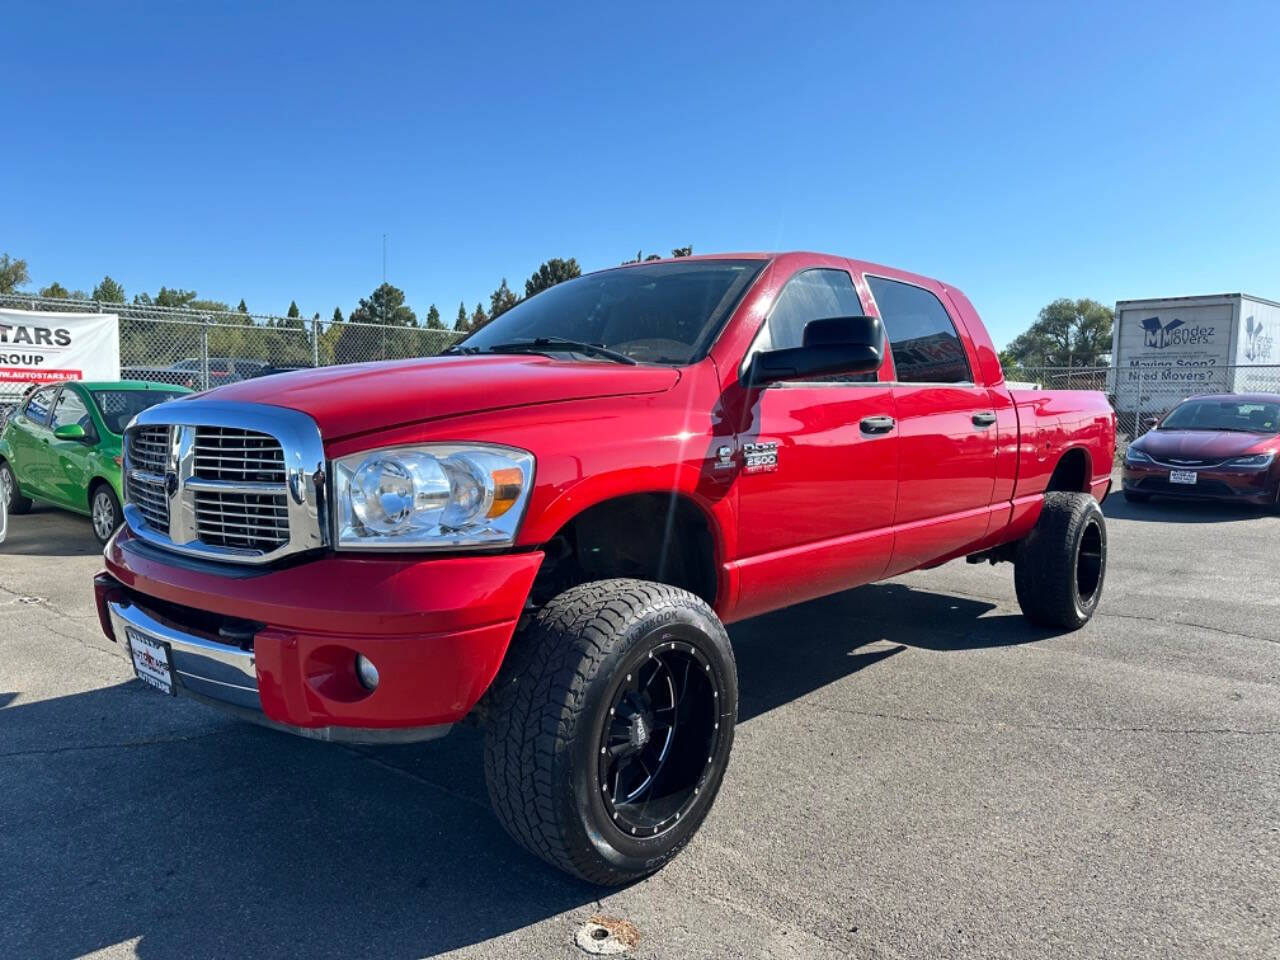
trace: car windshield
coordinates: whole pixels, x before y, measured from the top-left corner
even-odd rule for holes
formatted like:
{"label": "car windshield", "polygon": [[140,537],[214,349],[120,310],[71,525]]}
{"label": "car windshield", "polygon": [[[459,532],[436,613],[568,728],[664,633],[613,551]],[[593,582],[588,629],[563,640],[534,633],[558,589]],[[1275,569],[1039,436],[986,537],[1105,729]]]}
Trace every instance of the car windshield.
{"label": "car windshield", "polygon": [[1190,430],[1247,432],[1261,434],[1274,434],[1280,431],[1280,402],[1218,399],[1208,400],[1193,400],[1176,407],[1160,424],[1161,430]]}
{"label": "car windshield", "polygon": [[607,354],[573,349],[570,343],[555,344],[555,339],[603,348],[638,362],[680,365],[699,360],[766,261],[760,260],[696,260],[644,264],[602,271],[558,284],[516,305],[451,350],[456,353],[499,351],[537,340],[539,352],[570,352],[587,358],[607,360]]}
{"label": "car windshield", "polygon": [[93,398],[107,429],[117,435],[121,435],[133,417],[142,411],[159,403],[184,395],[175,391],[123,389],[93,391]]}

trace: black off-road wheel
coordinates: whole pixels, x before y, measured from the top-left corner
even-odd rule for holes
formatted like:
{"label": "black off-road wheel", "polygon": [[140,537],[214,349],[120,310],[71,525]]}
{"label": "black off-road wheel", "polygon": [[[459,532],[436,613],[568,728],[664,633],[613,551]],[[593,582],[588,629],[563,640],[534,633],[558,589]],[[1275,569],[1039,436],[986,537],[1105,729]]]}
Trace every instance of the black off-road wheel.
{"label": "black off-road wheel", "polygon": [[1015,561],[1015,590],[1024,617],[1039,626],[1076,630],[1088,622],[1096,610],[1102,594],[1106,570],[1107,534],[1104,516],[1097,502],[1089,494],[1054,492],[1046,494],[1041,514],[1032,532],[1018,544]]}
{"label": "black off-road wheel", "polygon": [[648,581],[617,579],[577,586],[552,599],[516,638],[490,695],[484,770],[492,805],[505,830],[524,848],[572,875],[603,886],[626,883],[658,870],[684,847],[706,817],[720,787],[732,745],[737,707],[736,668],[725,628],[705,602],[687,591]]}
{"label": "black off-road wheel", "polygon": [[9,513],[13,515],[20,515],[28,513],[32,506],[32,500],[21,495],[10,464],[6,461],[0,460],[0,495],[6,498]]}

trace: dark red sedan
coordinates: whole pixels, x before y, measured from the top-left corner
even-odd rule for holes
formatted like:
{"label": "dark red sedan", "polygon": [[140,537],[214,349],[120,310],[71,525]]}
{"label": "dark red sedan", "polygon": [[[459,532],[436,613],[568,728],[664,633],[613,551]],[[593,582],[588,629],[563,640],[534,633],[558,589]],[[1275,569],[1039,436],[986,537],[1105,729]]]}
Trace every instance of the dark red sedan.
{"label": "dark red sedan", "polygon": [[1272,506],[1280,505],[1280,394],[1203,395],[1187,399],[1168,413],[1156,427],[1130,444],[1124,462],[1122,478],[1124,498],[1132,502],[1145,502],[1154,495],[1241,502]]}

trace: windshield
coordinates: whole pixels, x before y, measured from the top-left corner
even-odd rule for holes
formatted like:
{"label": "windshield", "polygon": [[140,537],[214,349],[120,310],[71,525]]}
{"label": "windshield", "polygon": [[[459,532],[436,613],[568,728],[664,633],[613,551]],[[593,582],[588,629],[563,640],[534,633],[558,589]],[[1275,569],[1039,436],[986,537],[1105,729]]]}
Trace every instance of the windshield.
{"label": "windshield", "polygon": [[1273,434],[1280,431],[1280,402],[1267,402],[1216,399],[1189,401],[1174,409],[1159,426],[1162,430],[1192,430],[1248,432],[1262,434]]}
{"label": "windshield", "polygon": [[122,390],[93,391],[93,398],[107,429],[117,435],[121,435],[133,417],[142,411],[161,402],[185,395],[177,391],[147,390]]}
{"label": "windshield", "polygon": [[[596,345],[641,362],[682,365],[699,360],[766,261],[760,260],[705,260],[656,263],[602,271],[561,283],[519,303],[454,348],[456,352],[480,352],[521,341],[555,338]],[[555,344],[544,347],[555,352]]]}

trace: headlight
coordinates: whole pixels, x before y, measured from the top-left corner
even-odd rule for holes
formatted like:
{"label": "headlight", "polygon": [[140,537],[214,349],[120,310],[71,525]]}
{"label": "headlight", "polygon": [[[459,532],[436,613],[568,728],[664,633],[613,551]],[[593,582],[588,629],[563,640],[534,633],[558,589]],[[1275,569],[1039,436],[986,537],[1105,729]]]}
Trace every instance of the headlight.
{"label": "headlight", "polygon": [[1269,466],[1275,457],[1275,453],[1261,453],[1232,459],[1227,462],[1227,466],[1261,469]]}
{"label": "headlight", "polygon": [[451,444],[430,444],[382,449],[336,460],[333,465],[336,542],[338,549],[431,550],[512,546],[533,485],[534,457],[526,451],[500,446]]}
{"label": "headlight", "polygon": [[1125,457],[1126,461],[1133,463],[1145,463],[1154,462],[1152,457],[1151,457],[1141,450],[1132,445],[1127,448]]}

